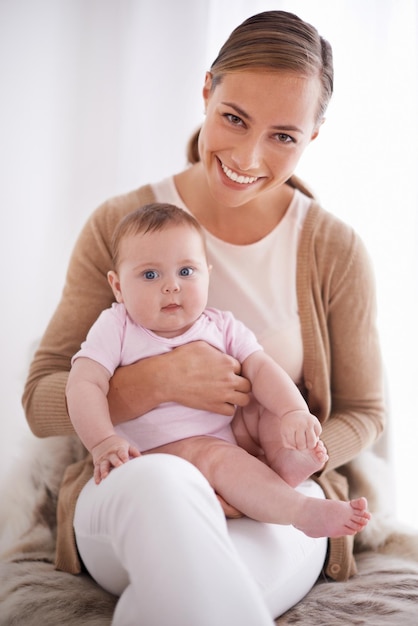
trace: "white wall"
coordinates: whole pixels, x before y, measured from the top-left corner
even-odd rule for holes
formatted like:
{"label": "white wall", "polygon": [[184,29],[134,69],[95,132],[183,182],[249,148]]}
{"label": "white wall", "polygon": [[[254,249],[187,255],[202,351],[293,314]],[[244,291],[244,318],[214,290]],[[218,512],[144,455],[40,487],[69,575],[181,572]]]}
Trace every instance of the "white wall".
{"label": "white wall", "polygon": [[[4,356],[0,378],[0,470],[7,464],[22,430],[27,429],[21,408],[20,398],[31,351],[41,335],[59,299],[70,251],[82,224],[93,209],[108,197],[184,168],[186,140],[202,119],[200,85],[205,68],[207,5],[189,0],[172,1],[104,0],[0,0],[0,65],[1,87],[0,136],[1,266],[3,270],[3,311],[1,323],[1,344]],[[197,27],[190,29],[183,18],[185,14]]]}
{"label": "white wall", "polygon": [[414,395],[417,351],[418,287],[417,95],[417,4],[416,0],[293,0],[270,2],[259,0],[39,0],[0,0],[0,136],[1,266],[3,270],[3,312],[1,328],[0,471],[8,465],[26,425],[19,402],[32,346],[39,338],[59,298],[68,257],[78,231],[91,210],[108,197],[180,170],[185,165],[184,150],[190,133],[202,119],[201,87],[204,73],[230,30],[247,16],[263,9],[280,8],[292,11],[316,25],[333,44],[336,70],[335,95],[319,138],[309,149],[298,171],[314,188],[324,206],[352,224],[362,235],[373,257],[378,287],[380,331],[388,376],[394,425],[394,455],[401,517],[418,525],[418,503],[409,497],[415,486],[412,477],[418,437],[418,414]]}

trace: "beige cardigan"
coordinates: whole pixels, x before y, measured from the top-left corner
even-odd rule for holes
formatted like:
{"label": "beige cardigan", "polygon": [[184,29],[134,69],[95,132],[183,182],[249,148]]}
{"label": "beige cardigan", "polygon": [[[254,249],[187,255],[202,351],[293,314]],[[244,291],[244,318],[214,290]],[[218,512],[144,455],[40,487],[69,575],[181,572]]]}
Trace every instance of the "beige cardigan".
{"label": "beige cardigan", "polygon": [[[384,415],[381,359],[375,322],[375,304],[374,281],[368,256],[362,243],[353,230],[313,202],[305,220],[298,251],[297,290],[304,349],[304,380],[307,401],[311,411],[324,424],[322,437],[331,459],[318,479],[328,498],[348,499],[348,482],[336,469],[353,459],[360,451],[374,442],[383,429]],[[121,217],[138,206],[155,200],[150,186],[144,186],[132,192],[107,201],[93,213],[81,233],[72,256],[61,301],[44,335],[31,365],[23,397],[28,422],[35,435],[43,436],[74,434],[66,409],[65,388],[71,358],[77,350],[100,311],[110,306],[113,298],[105,276],[111,265],[109,243],[115,226]],[[87,454],[86,459],[68,467],[61,487],[58,506],[58,526],[56,568],[72,573],[80,573],[81,566],[76,547],[72,524],[75,505],[79,492],[92,474],[91,456]],[[356,571],[353,555],[353,537],[331,539],[325,573],[337,580],[345,580]]]}

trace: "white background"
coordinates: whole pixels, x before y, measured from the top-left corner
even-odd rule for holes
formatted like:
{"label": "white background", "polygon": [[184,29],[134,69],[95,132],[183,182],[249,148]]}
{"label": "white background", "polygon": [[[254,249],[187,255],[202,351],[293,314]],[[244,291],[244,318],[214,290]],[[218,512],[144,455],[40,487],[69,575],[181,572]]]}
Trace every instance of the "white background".
{"label": "white background", "polygon": [[0,0],[0,245],[2,280],[0,431],[0,473],[4,473],[20,449],[22,437],[27,431],[20,400],[31,354],[59,299],[69,255],[77,234],[90,212],[107,198],[181,170],[185,164],[185,147],[188,137],[203,118],[201,91],[205,72],[231,29],[254,12],[270,9],[289,9],[314,24],[333,45],[336,71],[335,94],[319,138],[309,148],[297,172],[310,183],[324,207],[353,225],[364,239],[374,261],[379,303],[379,324],[391,403],[392,448],[400,519],[418,526],[418,503],[415,480],[418,434],[417,384],[418,254],[417,124],[418,98],[417,2],[413,0],[292,0],[271,2],[247,0]]}

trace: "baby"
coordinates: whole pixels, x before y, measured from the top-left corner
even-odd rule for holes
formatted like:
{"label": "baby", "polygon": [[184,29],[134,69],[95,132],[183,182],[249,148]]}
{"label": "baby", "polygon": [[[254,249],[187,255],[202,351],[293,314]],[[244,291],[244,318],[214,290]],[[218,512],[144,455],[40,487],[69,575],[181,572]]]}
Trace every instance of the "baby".
{"label": "baby", "polygon": [[[322,430],[319,421],[311,414],[299,390],[282,368],[265,353],[252,332],[228,312],[207,308],[210,267],[207,259],[204,235],[199,223],[188,213],[172,205],[152,204],[128,214],[117,227],[113,241],[114,270],[108,271],[108,279],[117,302],[101,314],[90,330],[80,350],[73,358],[67,386],[67,399],[69,414],[76,431],[93,458],[96,484],[106,478],[111,469],[147,453],[168,453],[186,458],[200,470],[220,497],[248,517],[264,522],[293,525],[311,537],[350,535],[362,530],[370,518],[365,497],[343,502],[307,497],[293,488],[326,465],[328,455],[320,436]],[[242,365],[242,375],[251,382],[255,411],[237,411],[234,418],[193,409],[166,402],[144,415],[116,426],[112,425],[107,401],[108,383],[116,367],[171,350],[186,342],[204,340],[236,358]]]}

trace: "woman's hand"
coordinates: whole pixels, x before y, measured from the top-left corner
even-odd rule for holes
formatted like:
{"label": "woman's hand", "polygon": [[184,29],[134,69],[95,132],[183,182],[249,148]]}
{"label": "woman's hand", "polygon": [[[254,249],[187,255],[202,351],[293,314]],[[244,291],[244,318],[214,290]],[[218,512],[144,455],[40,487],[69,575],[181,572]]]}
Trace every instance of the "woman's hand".
{"label": "woman's hand", "polygon": [[249,401],[249,394],[251,386],[248,380],[240,376],[241,366],[237,360],[221,352],[203,341],[197,341],[177,348],[170,353],[173,360],[169,393],[172,400],[181,404],[232,417],[235,411],[235,406],[246,406]]}
{"label": "woman's hand", "polygon": [[108,400],[113,423],[116,424],[144,414],[164,402],[173,401],[183,405],[232,417],[236,406],[245,406],[249,403],[251,386],[248,380],[240,376],[241,366],[237,360],[223,353],[203,341],[198,341],[181,346],[166,354],[141,360],[134,364],[119,368],[111,379]]}

